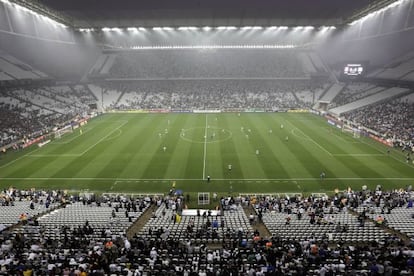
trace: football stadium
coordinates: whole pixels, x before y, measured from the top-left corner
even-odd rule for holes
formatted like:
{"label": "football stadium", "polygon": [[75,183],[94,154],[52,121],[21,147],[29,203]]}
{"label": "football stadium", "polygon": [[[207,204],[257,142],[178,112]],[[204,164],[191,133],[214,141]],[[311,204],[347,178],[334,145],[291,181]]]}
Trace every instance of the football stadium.
{"label": "football stadium", "polygon": [[274,0],[178,1],[88,0],[57,1],[47,0],[0,0],[0,275],[201,275],[414,275],[414,269],[414,79],[414,0]]}

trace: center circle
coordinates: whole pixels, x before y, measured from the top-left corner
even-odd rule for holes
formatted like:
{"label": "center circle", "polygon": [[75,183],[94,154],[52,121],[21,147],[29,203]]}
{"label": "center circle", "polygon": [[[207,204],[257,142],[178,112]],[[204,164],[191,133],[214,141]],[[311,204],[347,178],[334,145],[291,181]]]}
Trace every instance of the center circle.
{"label": "center circle", "polygon": [[215,127],[208,126],[207,128],[203,127],[190,128],[186,129],[182,129],[180,134],[180,138],[188,142],[195,143],[215,143],[222,142],[231,138],[232,136],[232,132],[228,130],[223,128]]}

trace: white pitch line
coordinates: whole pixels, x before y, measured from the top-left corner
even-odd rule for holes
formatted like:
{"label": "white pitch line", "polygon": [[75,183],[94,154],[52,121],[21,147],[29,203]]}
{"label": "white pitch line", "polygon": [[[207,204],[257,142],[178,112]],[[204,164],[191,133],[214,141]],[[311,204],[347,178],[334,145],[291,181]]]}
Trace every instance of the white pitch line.
{"label": "white pitch line", "polygon": [[204,181],[205,177],[206,163],[206,159],[207,143],[207,126],[208,128],[207,113],[205,116],[205,124],[204,141],[204,146],[203,163],[203,173],[202,178]]}
{"label": "white pitch line", "polygon": [[106,135],[100,139],[95,143],[86,149],[86,150],[81,153],[80,152],[80,156],[84,155],[86,153],[91,149],[108,137],[113,133],[119,129],[127,123],[129,122],[127,121],[125,121],[125,122],[116,128],[111,131]]}
{"label": "white pitch line", "polygon": [[37,157],[35,158],[44,157],[78,157],[81,155],[79,154],[30,154],[32,155],[28,155],[28,157]]}
{"label": "white pitch line", "polygon": [[[408,165],[406,166],[412,167],[412,165],[408,163],[403,161],[403,160],[398,159],[391,154],[390,155],[386,155],[388,156],[403,164]],[[369,146],[379,152],[381,152],[381,151],[372,145],[362,140],[361,140],[363,144],[365,144]]]}
{"label": "white pitch line", "polygon": [[328,155],[332,156],[332,153],[330,152],[318,143],[313,139],[310,137],[300,129],[294,125],[294,124],[287,120],[286,120],[288,123],[295,127],[295,129],[299,130],[305,137],[305,139],[307,139],[314,143],[316,145],[321,149],[327,153]]}
{"label": "white pitch line", "polygon": [[[345,143],[354,144],[359,143],[361,142],[356,142],[353,140],[349,140],[345,138],[344,138],[337,134],[333,132],[330,133],[334,135],[337,137]],[[337,130],[332,130],[335,131]],[[328,129],[330,129],[329,127]]]}
{"label": "white pitch line", "polygon": [[89,132],[95,128],[93,127],[88,129],[84,131],[83,130],[83,134],[78,133],[78,134],[71,138],[65,141],[57,141],[55,140],[53,144],[61,145],[61,144],[65,145],[63,144],[68,144],[75,140],[76,139]]}
{"label": "white pitch line", "polygon": [[387,156],[384,154],[332,154],[332,156],[342,156],[359,157],[368,157],[383,156]]}
{"label": "white pitch line", "polygon": [[[117,183],[121,182],[132,181],[156,181],[160,182],[171,181],[198,181],[201,179],[176,179],[178,178],[168,179],[164,178],[160,179],[150,179],[128,178],[95,178],[91,177],[79,178],[70,177],[66,178],[54,178],[36,177],[22,178],[4,177],[0,177],[0,180],[22,180],[35,181],[42,180],[47,181],[57,180],[90,181],[116,181]],[[371,180],[390,180],[413,181],[414,178],[393,177],[375,178],[353,177],[341,177],[339,178],[326,178],[322,181],[327,181],[348,180],[352,181]],[[287,178],[265,179],[260,179],[256,178],[250,179],[214,179],[220,181],[293,181],[318,181],[320,180],[319,176],[314,178]]]}
{"label": "white pitch line", "polygon": [[20,160],[25,157],[29,157],[31,154],[32,153],[37,151],[41,149],[39,146],[38,148],[26,154],[24,154],[24,155],[9,162],[1,166],[0,167],[0,168],[4,168]]}

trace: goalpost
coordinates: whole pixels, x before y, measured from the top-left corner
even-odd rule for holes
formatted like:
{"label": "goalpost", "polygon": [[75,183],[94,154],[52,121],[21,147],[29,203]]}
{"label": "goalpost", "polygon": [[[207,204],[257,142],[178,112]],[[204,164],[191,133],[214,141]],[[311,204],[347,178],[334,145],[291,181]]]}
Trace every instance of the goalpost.
{"label": "goalpost", "polygon": [[69,125],[64,127],[60,129],[59,129],[54,132],[54,138],[56,139],[60,139],[62,136],[63,135],[67,133],[72,133],[73,131],[73,129],[71,125]]}
{"label": "goalpost", "polygon": [[360,138],[361,136],[361,130],[359,128],[355,127],[345,124],[343,124],[342,128],[342,132],[345,132],[350,134],[355,138]]}

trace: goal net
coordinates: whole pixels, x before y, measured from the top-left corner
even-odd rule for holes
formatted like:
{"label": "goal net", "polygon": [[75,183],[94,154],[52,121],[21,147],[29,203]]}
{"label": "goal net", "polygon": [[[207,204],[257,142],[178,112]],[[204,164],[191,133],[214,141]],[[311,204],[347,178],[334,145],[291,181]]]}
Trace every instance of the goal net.
{"label": "goal net", "polygon": [[348,125],[344,124],[342,128],[342,130],[343,132],[351,134],[354,138],[360,138],[361,134],[361,130],[355,127]]}
{"label": "goal net", "polygon": [[64,134],[68,133],[72,133],[73,131],[72,126],[68,125],[69,126],[66,126],[62,128],[55,131],[54,135],[55,139],[60,139]]}

